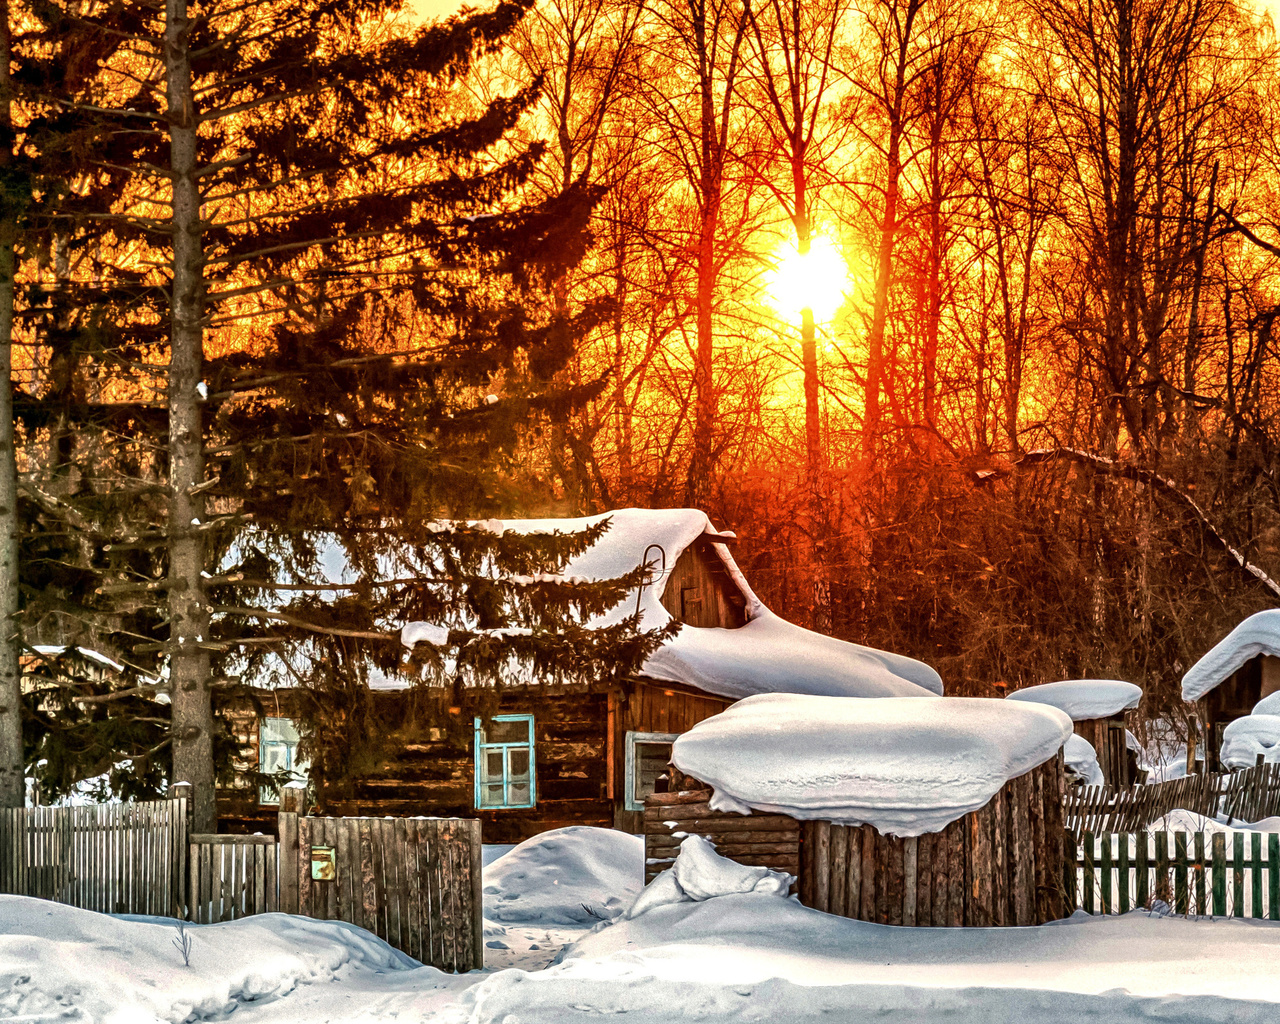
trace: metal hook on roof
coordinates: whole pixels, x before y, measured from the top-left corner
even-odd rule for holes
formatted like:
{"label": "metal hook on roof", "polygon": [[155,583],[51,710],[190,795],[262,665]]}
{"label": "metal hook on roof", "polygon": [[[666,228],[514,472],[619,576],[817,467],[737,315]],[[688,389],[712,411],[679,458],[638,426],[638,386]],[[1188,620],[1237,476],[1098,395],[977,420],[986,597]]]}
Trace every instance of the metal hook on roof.
{"label": "metal hook on roof", "polygon": [[[642,556],[642,565],[649,566],[649,552],[655,549],[661,556],[661,567],[656,578],[661,578],[666,572],[666,557],[664,548],[660,544],[651,543],[646,548]],[[655,577],[651,574],[646,574],[646,579],[638,588],[637,592],[636,615],[640,614],[641,600],[644,589],[655,581]]]}

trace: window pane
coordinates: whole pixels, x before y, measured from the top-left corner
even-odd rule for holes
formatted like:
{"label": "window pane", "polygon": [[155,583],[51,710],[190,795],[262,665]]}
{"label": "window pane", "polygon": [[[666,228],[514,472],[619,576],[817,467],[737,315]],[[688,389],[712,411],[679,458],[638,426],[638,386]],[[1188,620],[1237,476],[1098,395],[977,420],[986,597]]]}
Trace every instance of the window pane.
{"label": "window pane", "polygon": [[521,719],[516,721],[491,721],[483,731],[486,743],[527,743],[529,735],[529,723],[527,719]]}
{"label": "window pane", "polygon": [[260,736],[263,742],[282,742],[295,745],[299,742],[300,737],[292,721],[286,718],[270,717],[262,721]]}
{"label": "window pane", "polygon": [[500,782],[503,778],[503,750],[486,750],[483,759],[484,768],[483,781],[496,780]]}
{"label": "window pane", "polygon": [[522,783],[513,783],[508,788],[508,806],[514,806],[527,805],[530,801],[530,788],[527,782]]}
{"label": "window pane", "polygon": [[636,743],[635,754],[636,771],[635,776],[635,798],[638,802],[654,792],[656,780],[667,771],[667,765],[671,757],[672,743],[645,741]]}
{"label": "window pane", "polygon": [[509,748],[509,776],[512,781],[528,781],[530,762],[529,751],[526,746],[525,748]]}
{"label": "window pane", "polygon": [[500,783],[495,785],[484,785],[481,789],[481,807],[500,807],[504,806],[504,786]]}

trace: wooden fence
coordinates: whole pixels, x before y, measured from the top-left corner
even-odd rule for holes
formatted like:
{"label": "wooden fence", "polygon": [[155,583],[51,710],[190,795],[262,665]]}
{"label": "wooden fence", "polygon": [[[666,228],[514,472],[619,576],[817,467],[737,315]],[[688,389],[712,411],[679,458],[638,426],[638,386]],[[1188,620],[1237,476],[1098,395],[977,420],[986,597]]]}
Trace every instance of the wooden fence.
{"label": "wooden fence", "polygon": [[198,923],[216,923],[279,910],[278,880],[279,846],[274,836],[193,834],[190,838],[189,859],[189,920]]}
{"label": "wooden fence", "polygon": [[1067,871],[1067,884],[1078,907],[1092,914],[1123,913],[1162,900],[1179,915],[1280,919],[1280,835],[1252,832],[1217,833],[1141,832],[1134,834],[1085,834]]}
{"label": "wooden fence", "polygon": [[1064,799],[1065,826],[1078,838],[1087,831],[1095,834],[1137,832],[1169,812],[1179,808],[1212,817],[1220,813],[1241,821],[1257,821],[1280,813],[1280,763],[1270,763],[1235,772],[1199,774],[1155,784],[1141,784],[1119,789],[1103,786],[1081,786],[1068,791]]}
{"label": "wooden fence", "polygon": [[[321,919],[347,921],[374,933],[421,962],[454,972],[483,968],[483,924],[480,821],[472,819],[299,817],[296,821],[297,889],[284,897],[282,910],[296,897],[299,913]],[[290,823],[282,822],[281,878],[290,874]]]}
{"label": "wooden fence", "polygon": [[708,789],[691,789],[682,791],[653,794],[646,798],[644,814],[645,862],[645,885],[674,862],[684,837],[691,834],[701,835],[712,842],[720,854],[746,865],[767,867],[800,876],[800,822],[788,816],[753,813],[749,815],[711,811],[709,804],[712,792]]}
{"label": "wooden fence", "polygon": [[186,798],[143,803],[7,809],[0,812],[0,892],[48,899],[76,907],[108,913],[181,916],[184,907],[188,823]]}

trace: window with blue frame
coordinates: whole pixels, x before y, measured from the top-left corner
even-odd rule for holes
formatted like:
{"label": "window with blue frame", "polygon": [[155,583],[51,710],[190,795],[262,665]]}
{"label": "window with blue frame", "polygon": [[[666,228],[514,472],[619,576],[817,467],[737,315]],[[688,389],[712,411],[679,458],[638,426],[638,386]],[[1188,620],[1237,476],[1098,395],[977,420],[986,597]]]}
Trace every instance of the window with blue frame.
{"label": "window with blue frame", "polygon": [[533,715],[494,715],[486,725],[478,716],[475,720],[475,806],[480,809],[527,808],[535,806],[536,798]]}
{"label": "window with blue frame", "polygon": [[274,777],[273,782],[260,786],[259,805],[271,806],[279,803],[279,789],[282,784],[292,781],[306,781],[308,764],[298,758],[299,734],[291,719],[276,717],[267,717],[262,720],[259,733],[259,771],[262,775]]}

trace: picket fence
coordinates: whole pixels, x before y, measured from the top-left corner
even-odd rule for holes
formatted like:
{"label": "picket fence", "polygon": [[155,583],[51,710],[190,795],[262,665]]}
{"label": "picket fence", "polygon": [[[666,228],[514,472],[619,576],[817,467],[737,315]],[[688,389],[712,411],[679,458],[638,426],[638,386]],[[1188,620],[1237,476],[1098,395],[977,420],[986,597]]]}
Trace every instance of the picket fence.
{"label": "picket fence", "polygon": [[185,880],[188,825],[186,798],[142,803],[5,809],[0,814],[0,891],[52,900],[75,907],[107,913],[181,916],[185,901]]}
{"label": "picket fence", "polygon": [[1145,832],[1098,835],[1086,831],[1067,870],[1066,886],[1077,907],[1091,914],[1124,913],[1133,909],[1153,907],[1158,899],[1174,913],[1184,915],[1280,920],[1280,834],[1236,831],[1232,833]]}
{"label": "picket fence", "polygon": [[1078,839],[1087,831],[1095,834],[1138,832],[1174,809],[1183,809],[1211,817],[1222,814],[1241,821],[1254,821],[1280,814],[1280,763],[1267,763],[1236,772],[1199,774],[1155,784],[1139,784],[1119,789],[1103,786],[1078,786],[1064,794],[1064,824]]}

